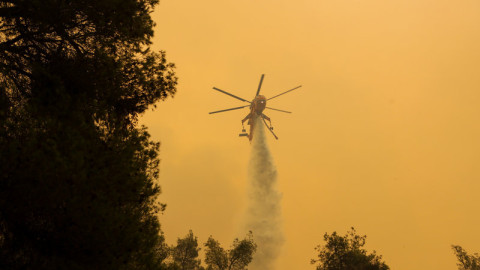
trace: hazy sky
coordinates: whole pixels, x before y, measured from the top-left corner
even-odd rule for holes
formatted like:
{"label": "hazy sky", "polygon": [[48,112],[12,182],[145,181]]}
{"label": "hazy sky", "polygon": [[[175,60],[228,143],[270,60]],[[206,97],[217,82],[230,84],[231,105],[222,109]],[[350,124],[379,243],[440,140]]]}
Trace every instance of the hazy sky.
{"label": "hazy sky", "polygon": [[253,99],[261,74],[266,73],[261,93],[268,97],[302,84],[302,88],[271,101],[267,106],[294,111],[292,115],[273,111],[264,112],[271,118],[279,139],[268,138],[278,171],[279,190],[283,193],[282,205],[286,240],[277,270],[315,269],[309,262],[315,255],[314,247],[322,242],[323,233],[335,230],[343,234],[352,226],[367,237],[367,248],[381,254],[391,268],[401,270],[456,269],[456,260],[449,245],[458,243],[470,252],[480,252],[480,120],[480,1],[476,0],[327,0],[162,0],[153,16],[157,24],[153,47],[166,51],[168,59],[176,64],[179,83],[177,97],[158,104],[158,109],[143,116],[142,122],[148,126],[154,140],[161,141],[161,200],[169,205],[160,220],[168,242],[172,243],[192,229],[203,244],[211,234],[227,246],[235,237],[242,236],[247,196],[245,192],[250,145],[247,139],[238,137],[241,119],[248,113],[247,109],[211,115],[207,112],[244,105],[239,101],[212,90],[213,85],[247,99]]}

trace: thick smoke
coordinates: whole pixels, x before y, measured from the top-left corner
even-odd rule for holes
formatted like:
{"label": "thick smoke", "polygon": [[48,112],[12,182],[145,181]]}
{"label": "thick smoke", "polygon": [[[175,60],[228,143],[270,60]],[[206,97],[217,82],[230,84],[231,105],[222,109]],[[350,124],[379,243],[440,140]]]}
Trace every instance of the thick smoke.
{"label": "thick smoke", "polygon": [[261,118],[259,116],[255,121],[255,125],[251,147],[251,155],[249,165],[249,205],[247,215],[247,228],[253,231],[254,239],[258,246],[251,265],[251,269],[266,270],[274,269],[274,264],[279,254],[284,241],[281,220],[281,207],[280,209],[281,194],[276,190],[277,180],[277,171],[268,147],[265,134],[264,125]]}

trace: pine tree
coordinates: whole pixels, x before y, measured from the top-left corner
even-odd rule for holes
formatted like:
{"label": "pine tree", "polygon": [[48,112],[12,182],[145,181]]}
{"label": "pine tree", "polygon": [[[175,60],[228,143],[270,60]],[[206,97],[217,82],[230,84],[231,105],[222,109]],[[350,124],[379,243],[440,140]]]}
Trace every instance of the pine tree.
{"label": "pine tree", "polygon": [[157,201],[160,189],[156,181],[158,177],[158,143],[151,141],[146,128],[137,126],[137,117],[156,102],[174,95],[176,83],[173,64],[166,61],[164,52],[154,53],[149,50],[154,24],[150,15],[158,0],[15,0],[5,0],[0,2],[0,269],[158,269],[167,254],[167,250],[156,214],[165,207]]}

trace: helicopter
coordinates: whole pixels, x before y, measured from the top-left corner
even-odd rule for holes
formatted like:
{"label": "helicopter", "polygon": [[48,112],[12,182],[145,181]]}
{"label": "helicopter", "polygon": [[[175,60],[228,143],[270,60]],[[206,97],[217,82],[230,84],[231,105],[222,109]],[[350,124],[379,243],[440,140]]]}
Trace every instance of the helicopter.
{"label": "helicopter", "polygon": [[[280,96],[297,89],[301,87],[301,85],[286,91],[267,99],[266,97],[260,94],[260,92],[264,77],[265,74],[262,74],[260,80],[258,88],[255,96],[252,102],[215,87],[213,89],[227,95],[244,102],[249,103],[248,105],[215,111],[208,113],[212,114],[241,109],[243,108],[250,107],[250,113],[246,117],[241,120],[242,126],[242,132],[238,135],[241,137],[248,137],[249,141],[252,141],[256,119],[261,119],[265,125],[275,138],[278,140],[278,136],[273,132],[273,127],[271,123],[271,119],[266,115],[262,112],[266,109],[278,111],[286,113],[292,113],[289,111],[282,110],[269,107],[266,106],[268,100],[270,100]],[[250,125],[250,131],[251,132],[247,133],[244,126],[244,122],[248,120],[247,124]]]}

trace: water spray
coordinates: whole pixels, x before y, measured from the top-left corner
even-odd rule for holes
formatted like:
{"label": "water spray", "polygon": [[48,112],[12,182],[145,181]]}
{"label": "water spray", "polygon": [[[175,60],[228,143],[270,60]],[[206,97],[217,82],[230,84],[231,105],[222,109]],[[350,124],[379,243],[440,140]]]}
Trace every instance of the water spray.
{"label": "water spray", "polygon": [[247,229],[253,231],[254,238],[258,246],[252,262],[251,269],[258,270],[269,270],[274,269],[276,260],[280,253],[284,240],[282,227],[281,210],[280,204],[281,200],[281,195],[277,189],[277,171],[267,143],[264,128],[264,124],[259,116],[253,118],[256,132],[254,134],[251,146],[251,153],[248,170],[249,186],[248,190],[249,194],[249,204],[247,212]]}

